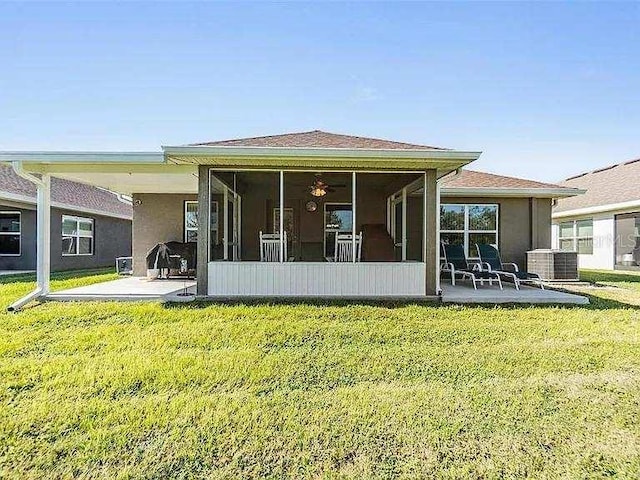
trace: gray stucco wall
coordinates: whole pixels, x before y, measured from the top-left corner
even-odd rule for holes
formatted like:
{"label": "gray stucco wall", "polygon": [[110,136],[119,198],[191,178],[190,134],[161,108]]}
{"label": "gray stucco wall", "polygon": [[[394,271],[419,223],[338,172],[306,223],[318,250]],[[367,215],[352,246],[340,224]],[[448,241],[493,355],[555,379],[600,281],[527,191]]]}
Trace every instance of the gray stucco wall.
{"label": "gray stucco wall", "polygon": [[[131,221],[129,220],[52,208],[51,213],[51,271],[95,268],[115,265],[115,257],[131,255]],[[21,211],[21,253],[20,257],[0,256],[0,270],[32,270],[36,268],[36,211],[31,208],[0,205],[0,210]],[[83,256],[62,256],[62,215],[71,215],[92,218],[94,222],[94,254]]]}
{"label": "gray stucco wall", "polygon": [[[526,267],[526,252],[534,248],[551,248],[551,199],[510,198],[502,197],[491,198],[485,197],[447,197],[443,195],[440,203],[499,204],[498,245],[504,262],[515,262],[521,268]],[[532,216],[532,209],[536,210]]]}
{"label": "gray stucco wall", "polygon": [[184,202],[188,200],[197,200],[197,195],[179,194],[133,194],[134,203],[133,216],[133,257],[134,275],[146,276],[146,253],[159,242],[177,241],[184,242]]}

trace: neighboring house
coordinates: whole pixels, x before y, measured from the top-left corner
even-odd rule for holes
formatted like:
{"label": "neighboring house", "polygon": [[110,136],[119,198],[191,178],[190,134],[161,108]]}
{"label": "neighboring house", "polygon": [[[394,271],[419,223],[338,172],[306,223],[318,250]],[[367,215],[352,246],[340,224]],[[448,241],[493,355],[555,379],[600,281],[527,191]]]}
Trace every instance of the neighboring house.
{"label": "neighboring house", "polygon": [[[113,193],[103,189],[57,178],[51,180],[51,270],[81,269],[115,265],[115,257],[131,255],[131,228],[132,206]],[[34,270],[36,266],[36,187],[30,182],[18,176],[10,166],[0,165],[0,270]]]}
{"label": "neighboring house", "polygon": [[[71,152],[0,152],[0,161],[13,162],[26,171],[63,177],[133,196],[133,251],[135,275],[147,274],[146,253],[159,241],[198,241],[197,293],[202,296],[219,297],[240,296],[421,297],[437,295],[439,288],[439,241],[463,243],[470,257],[475,257],[475,243],[497,243],[505,259],[524,266],[526,250],[551,247],[551,201],[581,193],[577,189],[461,169],[481,154],[399,142],[316,131],[163,147],[161,152],[113,152],[93,153]],[[260,238],[260,232],[277,233],[269,255],[279,261],[260,261],[269,242]],[[335,262],[337,248],[346,253],[349,261]]]}
{"label": "neighboring house", "polygon": [[578,197],[559,199],[553,210],[553,237],[554,247],[566,250],[577,250],[580,268],[609,269],[640,269],[640,183],[640,158],[596,170],[566,179],[560,185],[587,190],[585,194]]}

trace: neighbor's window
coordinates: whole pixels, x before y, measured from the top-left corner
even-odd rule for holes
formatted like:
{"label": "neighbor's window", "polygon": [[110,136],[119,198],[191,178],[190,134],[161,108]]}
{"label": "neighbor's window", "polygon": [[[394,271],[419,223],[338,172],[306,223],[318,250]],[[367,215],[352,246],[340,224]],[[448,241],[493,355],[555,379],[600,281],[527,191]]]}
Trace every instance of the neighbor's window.
{"label": "neighbor's window", "polygon": [[440,241],[446,244],[452,244],[463,245],[467,256],[471,258],[477,258],[476,244],[485,244],[498,245],[498,205],[492,204],[442,204],[440,208]]}
{"label": "neighbor's window", "polygon": [[580,254],[593,254],[593,219],[585,219],[583,220],[570,221],[560,223],[559,228],[559,246],[561,250],[570,251],[576,251]]}
{"label": "neighbor's window", "polygon": [[8,211],[2,211],[0,214],[0,255],[11,256],[19,256],[21,253],[21,216],[20,212]]}
{"label": "neighbor's window", "polygon": [[197,242],[198,224],[198,201],[185,201],[184,222],[184,230],[185,242]]}
{"label": "neighbor's window", "polygon": [[62,215],[62,256],[85,255],[93,255],[94,251],[94,219],[67,215]]}

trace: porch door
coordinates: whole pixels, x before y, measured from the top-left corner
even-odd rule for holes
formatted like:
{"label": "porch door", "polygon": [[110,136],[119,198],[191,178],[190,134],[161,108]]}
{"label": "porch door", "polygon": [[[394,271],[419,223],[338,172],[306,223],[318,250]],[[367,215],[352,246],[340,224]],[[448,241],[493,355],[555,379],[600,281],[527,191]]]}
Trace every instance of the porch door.
{"label": "porch door", "polygon": [[211,207],[210,216],[211,226],[210,247],[210,261],[239,261],[241,248],[241,197],[224,182],[212,175],[211,180]]}
{"label": "porch door", "polygon": [[227,231],[229,240],[227,243],[228,254],[227,252],[227,260],[240,261],[240,250],[241,236],[240,238],[241,228],[240,222],[241,214],[241,197],[231,190],[229,192],[227,205],[228,209],[227,220]]}
{"label": "porch door", "polygon": [[395,261],[406,261],[406,225],[407,221],[406,216],[406,197],[401,197],[396,198],[392,200],[391,217],[392,235],[394,242],[394,253]]}
{"label": "porch door", "polygon": [[[294,208],[288,207],[284,207],[284,231],[286,232],[287,244],[287,255],[289,258],[293,257],[297,259],[299,258],[299,252],[296,251],[297,237],[296,230],[297,232],[297,225]],[[279,231],[280,219],[280,207],[273,208],[273,226],[274,233]]]}
{"label": "porch door", "polygon": [[402,206],[402,202],[403,201],[399,200],[394,203],[394,209],[393,213],[394,217],[394,230],[393,234],[394,242],[394,254],[396,262],[402,260],[402,248],[403,244],[402,231],[403,225]]}

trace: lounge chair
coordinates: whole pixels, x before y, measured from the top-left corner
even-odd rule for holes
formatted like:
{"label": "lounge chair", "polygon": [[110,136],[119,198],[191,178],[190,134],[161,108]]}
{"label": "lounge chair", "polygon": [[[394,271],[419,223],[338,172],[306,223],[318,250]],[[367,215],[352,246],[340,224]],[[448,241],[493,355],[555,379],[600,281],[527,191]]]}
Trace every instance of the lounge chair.
{"label": "lounge chair", "polygon": [[470,268],[462,245],[450,245],[442,244],[443,257],[444,263],[441,268],[441,271],[450,272],[452,285],[455,285],[456,274],[464,278],[468,278],[472,281],[474,289],[477,289],[477,283],[483,284],[487,281],[491,286],[495,280],[502,290],[502,283],[499,274],[491,271],[483,271],[478,264]]}
{"label": "lounge chair", "polygon": [[[530,284],[538,286],[544,290],[544,286],[541,279],[538,274],[531,273],[524,271],[520,271],[516,263],[503,263],[497,248],[491,245],[483,244],[476,244],[476,246],[481,263],[483,269],[499,274],[500,276],[513,281],[516,289],[520,290],[520,284]],[[511,268],[504,268],[509,265]]]}

